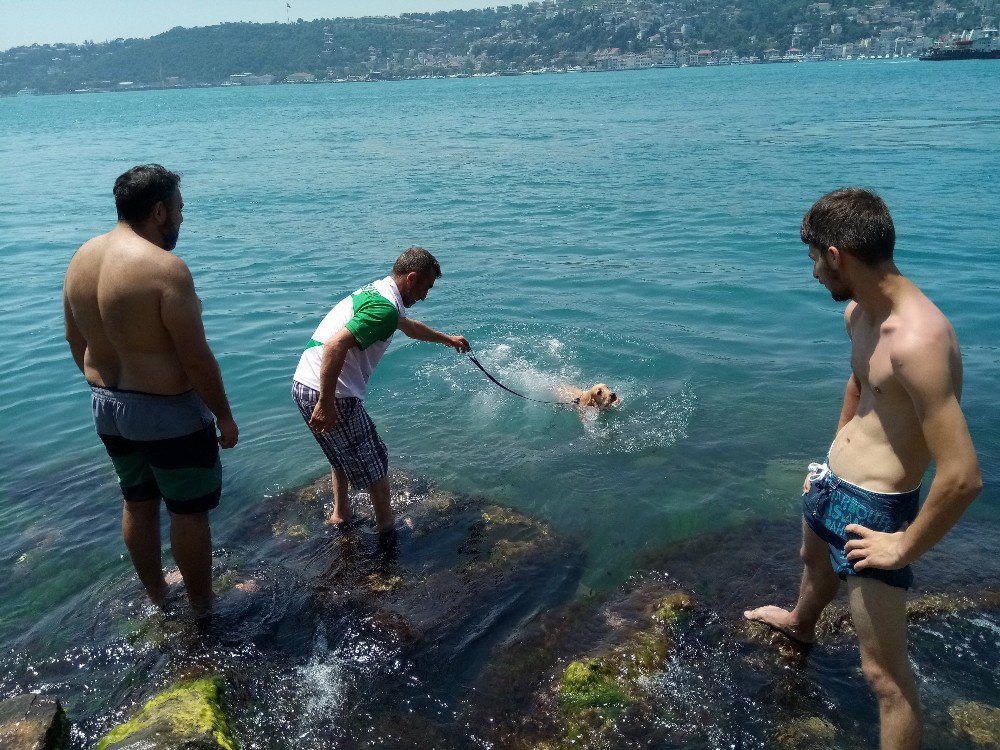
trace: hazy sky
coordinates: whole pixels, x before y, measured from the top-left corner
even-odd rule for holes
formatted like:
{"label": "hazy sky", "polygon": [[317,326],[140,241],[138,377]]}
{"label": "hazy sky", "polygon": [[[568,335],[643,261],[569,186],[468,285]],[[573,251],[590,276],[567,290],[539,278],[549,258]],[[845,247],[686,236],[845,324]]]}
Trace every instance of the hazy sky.
{"label": "hazy sky", "polygon": [[228,21],[282,22],[286,20],[286,10],[291,20],[376,15],[397,15],[401,13],[491,7],[504,3],[498,0],[289,0],[292,9],[286,9],[286,0],[90,0],[0,0],[0,50],[23,45],[64,42],[81,43],[86,40],[98,42],[121,37],[147,38],[177,26],[206,26]]}

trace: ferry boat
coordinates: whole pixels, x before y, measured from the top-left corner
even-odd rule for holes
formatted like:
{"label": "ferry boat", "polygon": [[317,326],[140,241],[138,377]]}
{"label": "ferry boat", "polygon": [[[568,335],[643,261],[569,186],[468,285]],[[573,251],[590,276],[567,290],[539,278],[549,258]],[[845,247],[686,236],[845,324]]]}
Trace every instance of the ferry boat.
{"label": "ferry boat", "polygon": [[946,42],[937,44],[918,58],[922,60],[933,61],[948,60],[989,59],[1000,59],[1000,37],[997,30],[984,28],[966,31]]}

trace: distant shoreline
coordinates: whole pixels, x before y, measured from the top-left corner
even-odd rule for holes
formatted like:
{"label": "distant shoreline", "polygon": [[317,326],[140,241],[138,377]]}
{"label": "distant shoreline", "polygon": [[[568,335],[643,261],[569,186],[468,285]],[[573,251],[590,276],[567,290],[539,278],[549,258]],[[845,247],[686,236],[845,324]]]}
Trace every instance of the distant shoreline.
{"label": "distant shoreline", "polygon": [[190,85],[171,85],[137,84],[118,88],[82,89],[58,92],[19,91],[12,94],[0,94],[0,98],[14,98],[95,94],[202,89],[236,89],[267,88],[277,86],[306,86],[326,84],[365,83],[395,83],[422,80],[429,80],[501,78],[546,75],[638,72],[662,69],[672,70],[824,63],[858,63],[918,61],[916,56],[907,55],[891,57],[865,57],[825,60],[791,59],[762,60],[736,63],[695,65],[658,65],[632,68],[610,69],[555,69],[464,74],[383,77],[364,76],[296,82],[280,81],[266,84],[202,83]]}

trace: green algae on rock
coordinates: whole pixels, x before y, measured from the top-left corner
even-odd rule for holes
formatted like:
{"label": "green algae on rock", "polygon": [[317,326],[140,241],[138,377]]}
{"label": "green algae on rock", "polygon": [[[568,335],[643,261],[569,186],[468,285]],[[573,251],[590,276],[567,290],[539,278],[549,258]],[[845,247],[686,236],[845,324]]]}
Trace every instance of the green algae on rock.
{"label": "green algae on rock", "polygon": [[572,711],[596,708],[605,709],[611,714],[619,713],[621,709],[634,701],[620,681],[621,676],[615,664],[610,660],[595,658],[589,658],[570,663],[565,670],[560,688],[560,699],[564,708]]}
{"label": "green algae on rock", "polygon": [[681,592],[676,592],[661,600],[653,616],[655,620],[665,624],[674,624],[678,622],[683,613],[692,609],[692,602],[691,598],[688,594]]}
{"label": "green algae on rock", "polygon": [[219,696],[223,683],[222,677],[205,677],[183,681],[164,691],[146,703],[139,713],[130,720],[112,730],[97,746],[97,750],[149,750],[174,748],[181,746],[190,750],[236,750],[238,746],[230,730],[228,721],[219,704]]}
{"label": "green algae on rock", "polygon": [[993,706],[983,703],[972,701],[968,701],[955,704],[949,708],[949,713],[953,721],[955,733],[959,736],[970,739],[976,745],[1000,750],[1000,707]]}

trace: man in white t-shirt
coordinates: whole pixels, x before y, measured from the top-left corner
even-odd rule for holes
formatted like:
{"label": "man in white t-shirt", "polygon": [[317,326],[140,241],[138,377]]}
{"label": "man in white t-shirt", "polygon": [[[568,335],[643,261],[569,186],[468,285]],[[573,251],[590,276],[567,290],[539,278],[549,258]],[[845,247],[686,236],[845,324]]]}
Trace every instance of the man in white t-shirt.
{"label": "man in white t-shirt", "polygon": [[337,304],[318,326],[301,357],[293,379],[292,395],[301,413],[332,466],[334,506],[328,522],[335,525],[348,521],[351,514],[347,485],[368,490],[374,507],[378,531],[390,531],[394,522],[390,501],[387,449],[363,405],[368,380],[390,343],[397,328],[410,338],[451,346],[461,353],[471,350],[464,336],[444,334],[407,315],[407,309],[425,298],[434,283],[442,274],[437,260],[423,248],[411,247],[398,257],[389,276],[366,285]]}

